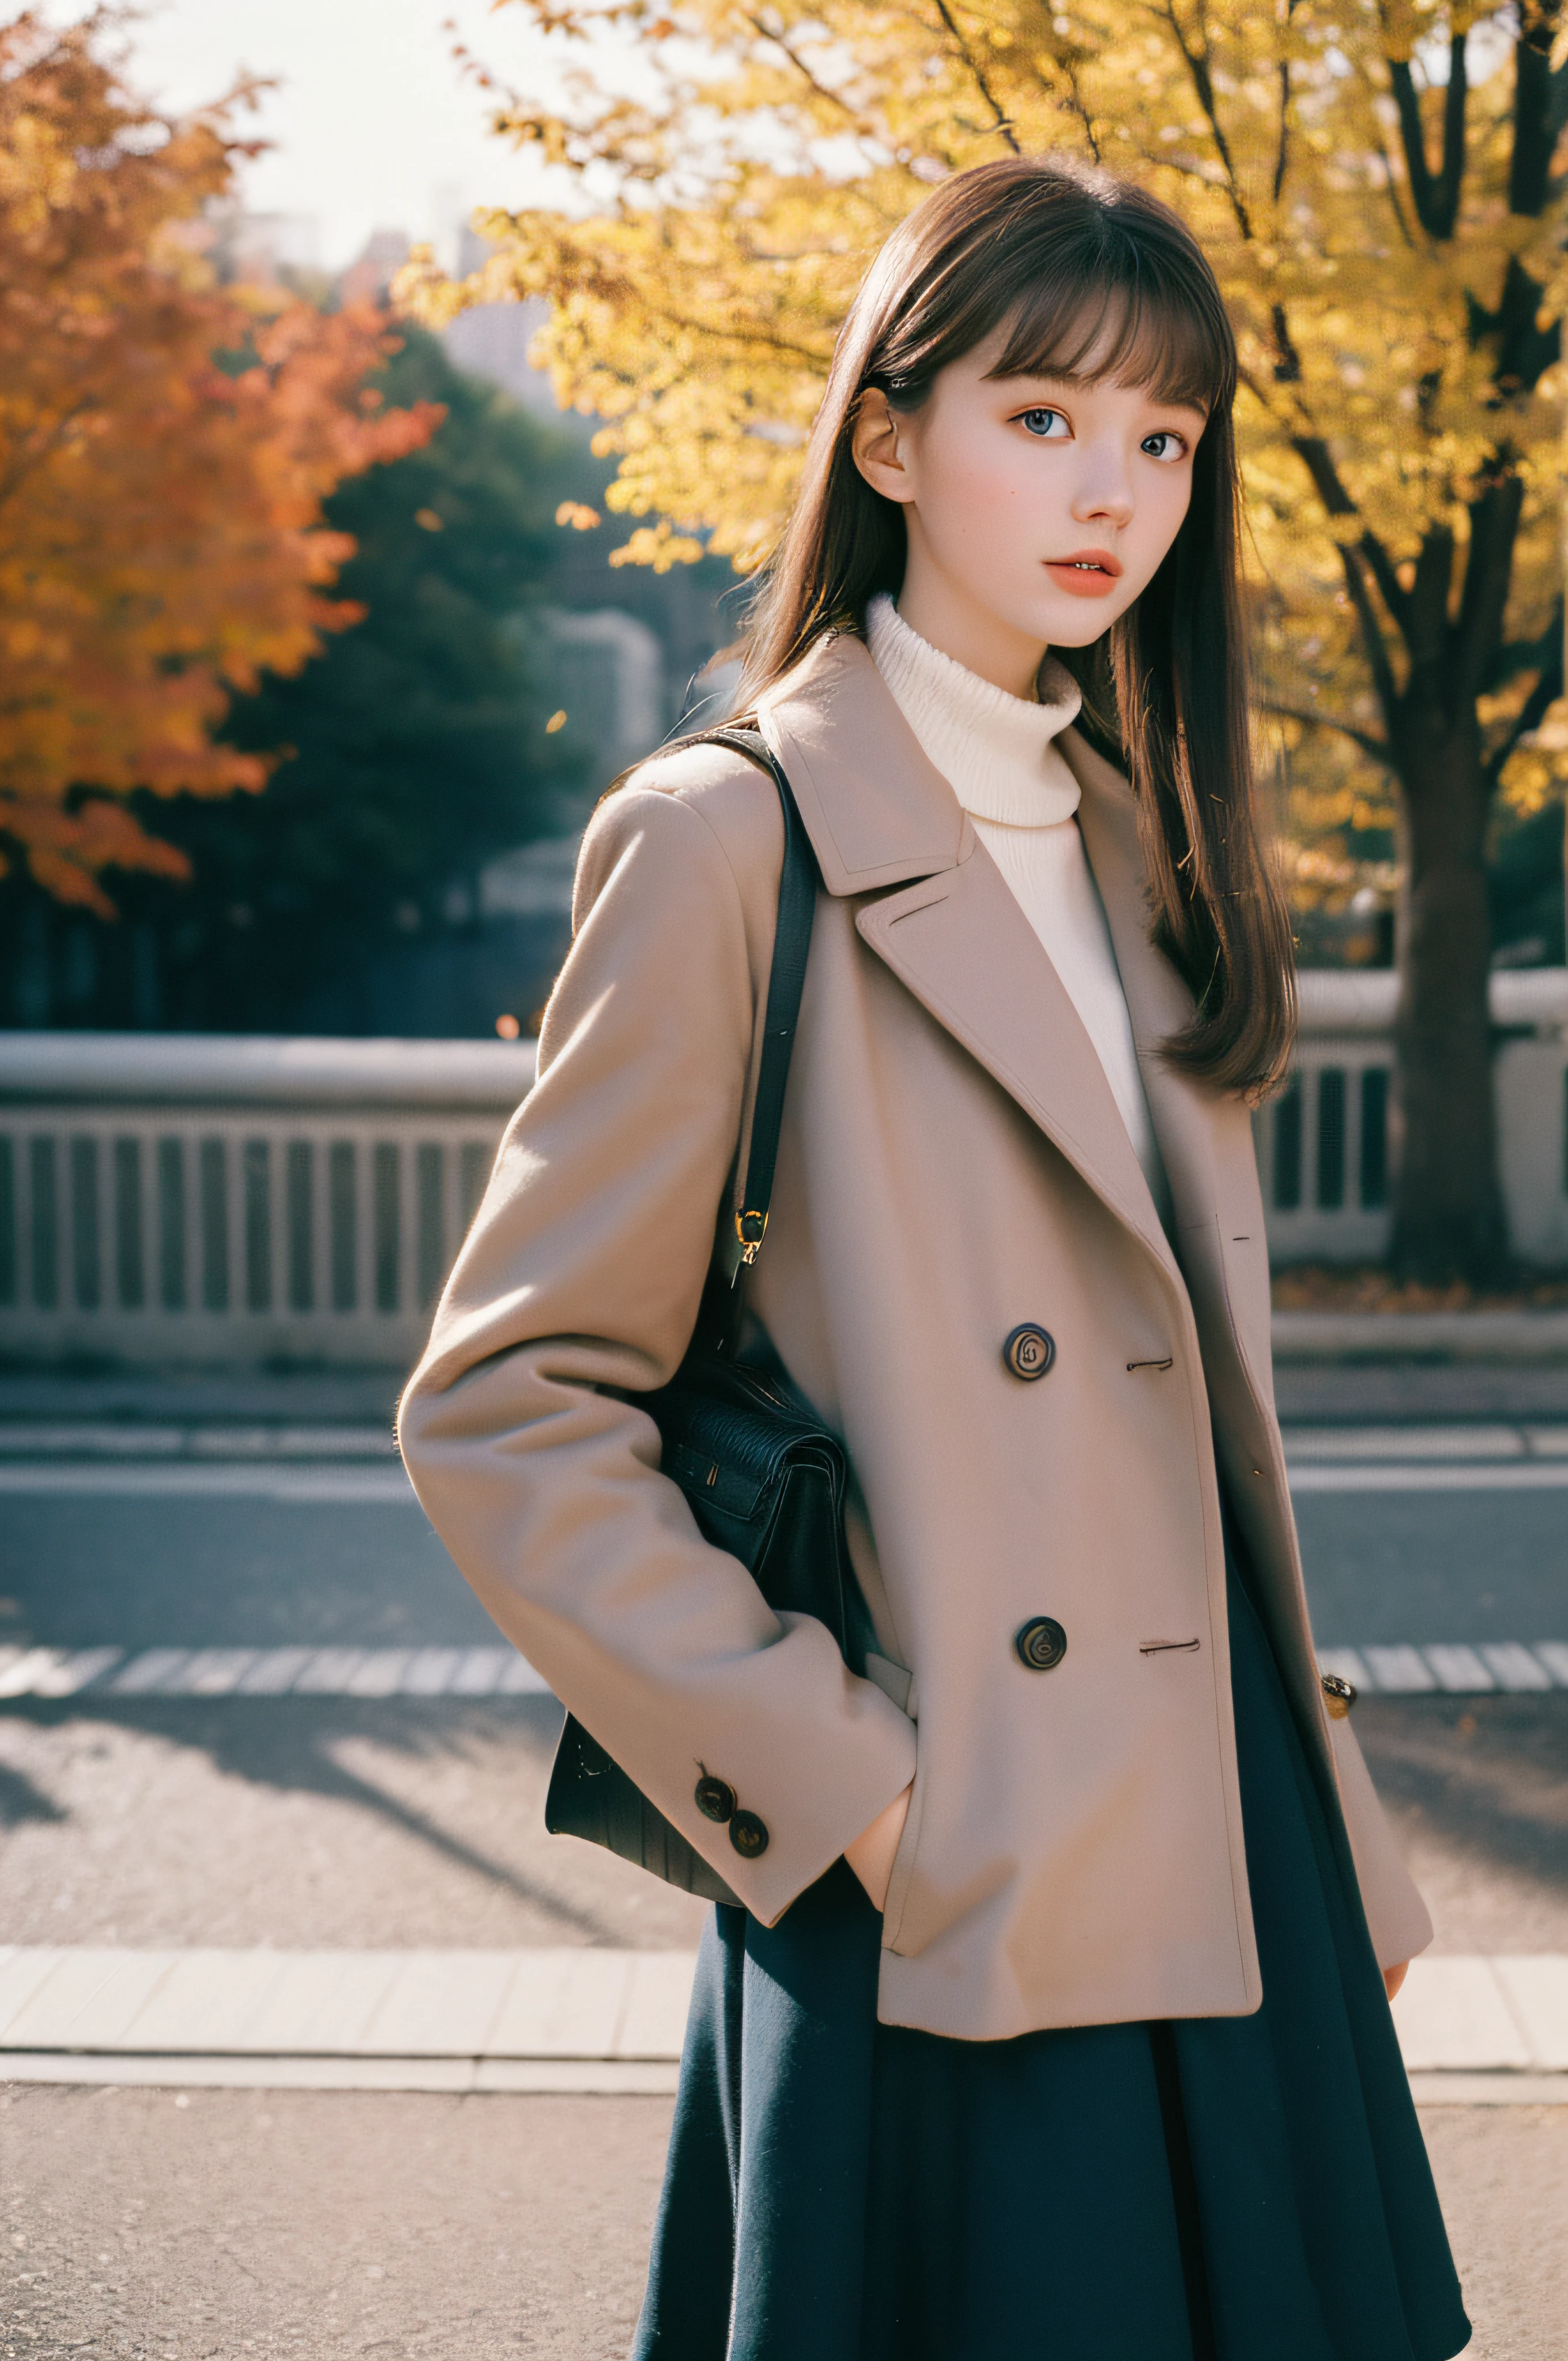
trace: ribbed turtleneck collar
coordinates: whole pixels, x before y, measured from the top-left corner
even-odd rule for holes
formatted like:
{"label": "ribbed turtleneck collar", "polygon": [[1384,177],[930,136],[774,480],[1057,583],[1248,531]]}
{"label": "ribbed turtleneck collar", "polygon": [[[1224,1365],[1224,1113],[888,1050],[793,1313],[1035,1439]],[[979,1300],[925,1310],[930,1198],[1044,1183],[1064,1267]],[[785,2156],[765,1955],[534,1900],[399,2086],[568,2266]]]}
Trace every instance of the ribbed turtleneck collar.
{"label": "ribbed turtleneck collar", "polygon": [[923,639],[900,616],[891,597],[883,592],[870,601],[865,620],[872,659],[926,754],[954,789],[963,808],[975,818],[1020,828],[1047,827],[1071,818],[1078,807],[1080,788],[1054,741],[1076,717],[1081,704],[1079,688],[1059,662],[1047,655],[1040,674],[1041,702],[1021,699],[985,681]]}

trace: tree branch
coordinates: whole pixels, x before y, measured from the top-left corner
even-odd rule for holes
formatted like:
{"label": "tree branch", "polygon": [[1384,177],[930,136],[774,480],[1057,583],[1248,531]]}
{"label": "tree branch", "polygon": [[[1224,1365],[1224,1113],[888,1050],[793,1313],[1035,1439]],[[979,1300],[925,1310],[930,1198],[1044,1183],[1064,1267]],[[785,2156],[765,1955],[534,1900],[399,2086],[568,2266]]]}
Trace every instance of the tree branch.
{"label": "tree branch", "polygon": [[982,68],[973,54],[946,0],[935,0],[937,10],[960,57],[994,118],[996,130],[1015,155],[1023,152],[1010,120],[991,89]]}
{"label": "tree branch", "polygon": [[1512,151],[1510,157],[1508,203],[1512,214],[1538,218],[1552,198],[1551,164],[1561,125],[1562,71],[1554,74],[1550,62],[1560,15],[1560,0],[1538,0],[1538,5],[1521,7],[1519,32],[1516,45]]}
{"label": "tree branch", "polygon": [[[1325,440],[1320,436],[1294,437],[1294,447],[1307,468],[1319,497],[1330,516],[1359,516],[1358,506],[1339,476]],[[1398,629],[1407,637],[1410,607],[1409,596],[1399,583],[1394,564],[1379,537],[1365,525],[1355,546]]]}
{"label": "tree branch", "polygon": [[798,51],[785,32],[770,27],[757,14],[746,11],[742,17],[763,41],[780,49],[815,94],[847,115],[861,137],[873,138],[877,136],[861,114],[840,93],[823,82]]}
{"label": "tree branch", "polygon": [[1450,47],[1450,70],[1444,104],[1442,161],[1438,191],[1439,227],[1435,234],[1446,240],[1453,235],[1463,188],[1465,161],[1465,120],[1467,93],[1466,34],[1460,30],[1453,35]]}
{"label": "tree branch", "polygon": [[1458,618],[1453,629],[1452,660],[1446,667],[1446,683],[1456,701],[1470,703],[1479,695],[1502,634],[1524,492],[1521,478],[1506,462],[1470,507],[1471,531]]}
{"label": "tree branch", "polygon": [[1353,547],[1342,547],[1341,555],[1348,591],[1356,611],[1374,685],[1383,713],[1386,732],[1391,746],[1395,739],[1399,702],[1398,690],[1389,653],[1362,568],[1360,553]]}
{"label": "tree branch", "polygon": [[1392,766],[1393,755],[1388,741],[1375,737],[1336,716],[1310,708],[1300,708],[1272,700],[1261,700],[1260,709],[1269,715],[1334,731],[1350,739],[1370,756],[1383,763]]}
{"label": "tree branch", "polygon": [[1420,98],[1409,60],[1388,60],[1388,72],[1398,112],[1408,177],[1418,221],[1431,237],[1446,240],[1453,235],[1464,181],[1467,88],[1466,36],[1463,31],[1453,34],[1450,45],[1450,72],[1444,97],[1442,162],[1435,175],[1429,166]]}
{"label": "tree branch", "polygon": [[1504,768],[1524,736],[1538,728],[1552,705],[1562,696],[1563,686],[1563,611],[1562,599],[1558,600],[1550,634],[1554,650],[1503,740],[1485,764],[1485,775],[1488,796],[1497,789]]}
{"label": "tree branch", "polygon": [[1212,79],[1207,57],[1190,44],[1176,16],[1173,0],[1166,0],[1156,12],[1166,22],[1186,65],[1226,175],[1226,191],[1235,219],[1244,237],[1252,238],[1252,225],[1237,182],[1229,143],[1219,116]]}
{"label": "tree branch", "polygon": [[1428,163],[1419,96],[1409,60],[1389,60],[1387,68],[1398,113],[1407,175],[1417,218],[1421,226],[1435,236],[1432,218],[1434,194],[1433,181]]}

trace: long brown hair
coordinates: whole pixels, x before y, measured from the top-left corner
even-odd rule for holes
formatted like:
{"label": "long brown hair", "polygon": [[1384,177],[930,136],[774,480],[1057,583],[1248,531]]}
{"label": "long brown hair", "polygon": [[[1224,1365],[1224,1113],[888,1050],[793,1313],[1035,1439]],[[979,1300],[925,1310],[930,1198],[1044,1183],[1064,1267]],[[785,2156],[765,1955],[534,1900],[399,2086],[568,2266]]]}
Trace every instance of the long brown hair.
{"label": "long brown hair", "polygon": [[858,293],[839,335],[796,506],[751,607],[740,702],[747,708],[827,630],[862,632],[869,599],[901,587],[907,550],[903,512],[861,477],[850,445],[862,392],[880,387],[894,412],[918,408],[940,370],[1005,324],[1009,334],[992,376],[1039,375],[1113,377],[1205,410],[1188,513],[1161,567],[1131,609],[1091,648],[1054,650],[1080,681],[1085,732],[1126,770],[1135,793],[1157,943],[1189,983],[1197,1016],[1165,1049],[1174,1063],[1227,1087],[1259,1094],[1282,1078],[1295,1035],[1295,988],[1289,918],[1259,843],[1253,786],[1239,564],[1239,487],[1232,412],[1238,368],[1234,338],[1212,270],[1176,214],[1135,186],[1058,161],[1014,157],[957,174],[938,187],[889,237]]}

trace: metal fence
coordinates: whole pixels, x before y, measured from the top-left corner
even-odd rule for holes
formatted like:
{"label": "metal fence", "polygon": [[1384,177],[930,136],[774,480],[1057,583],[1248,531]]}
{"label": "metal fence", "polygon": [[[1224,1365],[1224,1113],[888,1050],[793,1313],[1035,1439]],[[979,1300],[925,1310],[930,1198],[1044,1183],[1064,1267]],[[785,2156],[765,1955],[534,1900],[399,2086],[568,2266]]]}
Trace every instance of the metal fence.
{"label": "metal fence", "polygon": [[[14,1360],[211,1366],[277,1363],[407,1367],[422,1346],[431,1308],[485,1184],[505,1122],[533,1080],[531,1043],[330,1041],[32,1033],[0,1035],[0,1356]],[[1256,1118],[1260,1161],[1274,1262],[1376,1260],[1387,1245],[1398,1132],[1391,1082],[1395,979],[1387,973],[1316,972],[1303,975],[1301,1042],[1291,1082]],[[1502,1164],[1515,1248],[1542,1265],[1568,1265],[1568,971],[1522,971],[1492,980]]]}
{"label": "metal fence", "polygon": [[138,1036],[0,1035],[0,1354],[23,1358],[100,1357],[126,1363],[407,1365],[419,1351],[433,1301],[485,1185],[505,1121],[533,1079],[532,1044],[335,1042]]}
{"label": "metal fence", "polygon": [[[1301,1027],[1295,1070],[1286,1088],[1258,1114],[1256,1131],[1272,1260],[1276,1263],[1376,1261],[1387,1248],[1398,1142],[1391,1042],[1398,981],[1391,972],[1308,971],[1300,976]],[[1495,1071],[1500,1159],[1513,1245],[1519,1254],[1543,1265],[1568,1264],[1568,970],[1500,972],[1491,979],[1491,1011],[1497,1039]]]}

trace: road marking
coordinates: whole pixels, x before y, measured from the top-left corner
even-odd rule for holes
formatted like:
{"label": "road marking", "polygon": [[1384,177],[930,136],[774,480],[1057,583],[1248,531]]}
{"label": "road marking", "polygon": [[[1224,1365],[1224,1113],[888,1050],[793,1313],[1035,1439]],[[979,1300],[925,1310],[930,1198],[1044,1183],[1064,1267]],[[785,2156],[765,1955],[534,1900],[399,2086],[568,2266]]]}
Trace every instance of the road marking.
{"label": "road marking", "polygon": [[0,1646],[0,1698],[28,1697],[59,1698],[82,1695],[210,1700],[288,1695],[379,1699],[390,1697],[471,1698],[548,1693],[548,1684],[519,1653],[506,1646],[369,1649],[345,1646],[190,1649],[160,1646],[131,1653],[116,1647],[83,1648]]}
{"label": "road marking", "polygon": [[1457,1465],[1289,1465],[1288,1472],[1291,1493],[1425,1492],[1461,1490],[1519,1490],[1568,1488],[1568,1461],[1548,1461],[1543,1459]]}
{"label": "road marking", "polygon": [[144,1424],[129,1421],[56,1422],[0,1420],[0,1459],[133,1462],[193,1458],[199,1461],[385,1460],[396,1453],[390,1425],[337,1424],[272,1426],[252,1422],[220,1425]]}
{"label": "road marking", "polygon": [[0,1464],[0,1494],[109,1498],[248,1498],[312,1505],[401,1505],[416,1509],[420,1506],[400,1462],[389,1466],[228,1465],[73,1465],[41,1463]]}
{"label": "road marking", "polygon": [[[506,1646],[375,1649],[336,1645],[321,1648],[150,1648],[131,1653],[118,1648],[0,1647],[0,1698],[95,1697],[218,1699],[302,1696],[361,1700],[469,1698],[549,1694],[546,1680],[520,1654]],[[1319,1649],[1319,1666],[1369,1694],[1531,1692],[1568,1689],[1568,1641],[1334,1645]]]}
{"label": "road marking", "polygon": [[[1568,1445],[1556,1441],[1557,1430],[1497,1430],[1508,1439],[1506,1455],[1477,1455],[1476,1433],[1486,1441],[1491,1430],[1376,1430],[1361,1438],[1335,1429],[1287,1434],[1288,1486],[1294,1494],[1568,1488]],[[401,1465],[324,1464],[79,1463],[0,1460],[0,1493],[62,1498],[258,1499],[288,1505],[402,1506],[417,1510],[420,1505]]]}
{"label": "road marking", "polygon": [[1550,1437],[1557,1430],[1523,1428],[1504,1424],[1480,1426],[1291,1426],[1281,1431],[1287,1457],[1292,1465],[1309,1461],[1365,1462],[1512,1460],[1528,1456],[1532,1450],[1552,1446],[1532,1442],[1532,1436]]}

